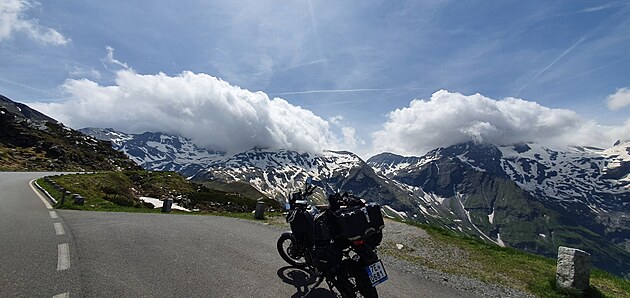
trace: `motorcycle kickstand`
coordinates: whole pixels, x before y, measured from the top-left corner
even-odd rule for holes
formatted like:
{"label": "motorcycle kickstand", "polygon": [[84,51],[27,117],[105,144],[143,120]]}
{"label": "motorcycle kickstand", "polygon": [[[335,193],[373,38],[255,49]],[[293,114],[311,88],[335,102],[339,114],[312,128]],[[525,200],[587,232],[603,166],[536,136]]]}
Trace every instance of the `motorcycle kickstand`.
{"label": "motorcycle kickstand", "polygon": [[308,291],[302,296],[301,297],[301,298],[305,298],[309,295],[311,291],[319,286],[324,279],[325,277],[322,275],[323,276],[319,276],[317,281],[314,285],[313,287],[307,287]]}

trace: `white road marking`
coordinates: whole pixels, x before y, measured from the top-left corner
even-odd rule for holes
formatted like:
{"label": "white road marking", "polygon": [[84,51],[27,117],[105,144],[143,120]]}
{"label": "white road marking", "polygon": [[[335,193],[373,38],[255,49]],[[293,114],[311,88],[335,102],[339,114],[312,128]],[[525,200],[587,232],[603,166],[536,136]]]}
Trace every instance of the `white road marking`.
{"label": "white road marking", "polygon": [[45,205],[47,209],[53,209],[53,208],[49,202],[48,201],[48,200],[43,197],[38,190],[34,187],[34,183],[35,179],[34,179],[29,182],[29,184],[30,186],[34,192],[40,199]]}
{"label": "white road marking", "polygon": [[70,297],[69,293],[63,293],[61,294],[59,294],[52,297],[54,298],[68,298]]}
{"label": "white road marking", "polygon": [[54,219],[57,219],[58,217],[55,211],[49,211],[50,217]]}
{"label": "white road marking", "polygon": [[57,271],[65,270],[70,268],[70,262],[69,247],[67,243],[63,243],[65,244],[59,244],[58,247],[58,262]]}
{"label": "white road marking", "polygon": [[65,234],[65,230],[62,224],[63,223],[54,223],[54,227],[55,229],[56,235],[63,235]]}

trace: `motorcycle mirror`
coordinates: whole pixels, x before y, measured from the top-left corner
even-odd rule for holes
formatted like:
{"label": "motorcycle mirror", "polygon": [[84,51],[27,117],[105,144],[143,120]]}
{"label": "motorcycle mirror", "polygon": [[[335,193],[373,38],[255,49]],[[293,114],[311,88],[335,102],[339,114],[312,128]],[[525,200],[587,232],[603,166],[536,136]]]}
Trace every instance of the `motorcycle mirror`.
{"label": "motorcycle mirror", "polygon": [[306,183],[310,185],[311,183],[312,185],[313,180],[312,176],[308,176],[306,182]]}

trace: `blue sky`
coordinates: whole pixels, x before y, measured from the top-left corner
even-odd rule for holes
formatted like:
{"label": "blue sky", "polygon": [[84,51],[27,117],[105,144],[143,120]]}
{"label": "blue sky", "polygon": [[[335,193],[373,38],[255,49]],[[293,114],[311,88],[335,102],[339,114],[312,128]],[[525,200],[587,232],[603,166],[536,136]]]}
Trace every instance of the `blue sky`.
{"label": "blue sky", "polygon": [[[71,112],[87,93],[68,87],[69,82],[88,80],[102,87],[117,86],[123,70],[138,75],[176,77],[187,71],[220,79],[235,88],[264,93],[271,100],[276,97],[312,113],[326,122],[322,128],[330,136],[327,145],[351,149],[365,155],[384,150],[410,154],[420,154],[432,145],[449,145],[445,138],[424,145],[416,141],[408,146],[397,145],[409,138],[423,139],[428,131],[439,130],[440,117],[424,117],[426,105],[411,105],[414,99],[442,106],[437,91],[447,89],[453,101],[466,102],[462,110],[494,108],[505,116],[507,108],[494,104],[512,96],[552,111],[568,110],[575,114],[559,130],[589,130],[583,135],[598,135],[591,128],[616,132],[596,140],[578,137],[576,143],[602,145],[614,138],[630,138],[630,91],[630,1],[242,1],[28,1],[2,0],[0,7],[0,93],[17,101],[31,103],[72,126],[90,125],[87,117],[74,117]],[[442,133],[462,132],[479,123],[490,123],[494,130],[504,131],[489,113],[479,113],[471,120]],[[547,125],[557,120],[530,120],[518,125]],[[417,118],[396,117],[396,112],[419,113]],[[436,122],[413,128],[423,118],[433,118]],[[388,139],[389,145],[378,135],[397,134],[398,138]],[[446,113],[443,121],[456,121],[459,116]],[[399,134],[406,126],[419,135]],[[474,100],[469,97],[478,93],[488,100]],[[565,142],[570,137],[560,134],[552,136]],[[533,137],[522,141],[537,141],[551,136]],[[433,114],[445,111],[431,108]]]}

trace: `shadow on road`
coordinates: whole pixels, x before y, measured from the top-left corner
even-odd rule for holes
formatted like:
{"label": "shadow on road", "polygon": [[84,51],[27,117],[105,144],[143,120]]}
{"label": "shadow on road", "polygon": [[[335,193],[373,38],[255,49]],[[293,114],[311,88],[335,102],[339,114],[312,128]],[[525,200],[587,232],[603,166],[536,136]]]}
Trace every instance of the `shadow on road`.
{"label": "shadow on road", "polygon": [[[311,272],[307,271],[297,268],[289,266],[281,267],[277,272],[278,277],[285,283],[289,284],[295,287],[297,292],[291,298],[302,297],[308,292],[308,287],[314,285],[317,279],[315,275]],[[320,287],[312,290],[307,297],[337,297],[332,291]]]}

